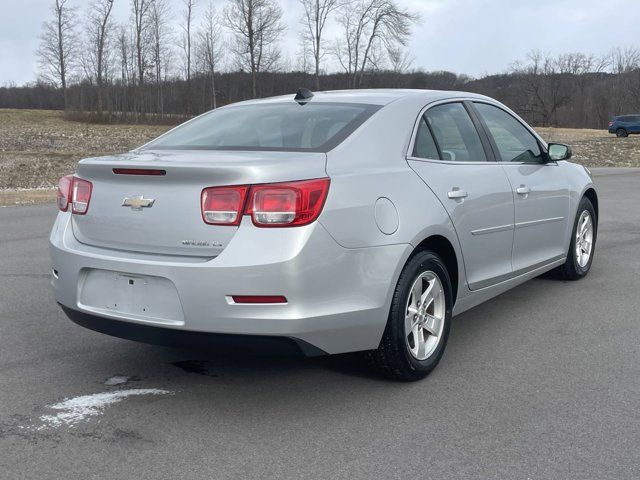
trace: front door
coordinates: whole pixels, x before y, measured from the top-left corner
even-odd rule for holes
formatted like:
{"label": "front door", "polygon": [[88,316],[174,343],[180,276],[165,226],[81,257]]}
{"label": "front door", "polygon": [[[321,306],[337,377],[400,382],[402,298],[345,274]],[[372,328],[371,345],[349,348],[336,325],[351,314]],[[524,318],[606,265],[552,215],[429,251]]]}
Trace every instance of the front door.
{"label": "front door", "polygon": [[499,158],[512,186],[515,208],[515,224],[513,246],[513,262],[514,275],[549,263],[566,255],[566,241],[568,229],[570,225],[570,202],[568,181],[560,174],[558,165],[554,162],[546,163],[546,157],[537,139],[524,125],[509,113],[496,106],[484,103],[474,103],[475,107],[484,122],[493,140]]}

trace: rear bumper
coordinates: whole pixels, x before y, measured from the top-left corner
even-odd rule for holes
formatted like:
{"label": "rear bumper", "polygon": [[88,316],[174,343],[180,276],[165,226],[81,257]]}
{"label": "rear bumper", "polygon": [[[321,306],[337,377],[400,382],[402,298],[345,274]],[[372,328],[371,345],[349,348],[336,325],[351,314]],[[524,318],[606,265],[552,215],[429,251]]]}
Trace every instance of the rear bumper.
{"label": "rear bumper", "polygon": [[[50,244],[52,267],[58,274],[52,281],[56,299],[76,323],[112,335],[153,343],[173,344],[171,338],[180,343],[200,342],[190,332],[284,338],[287,343],[294,342],[305,354],[340,353],[377,348],[386,323],[392,292],[401,268],[411,251],[409,244],[357,249],[347,249],[337,244],[320,223],[293,229],[258,229],[249,222],[244,222],[222,254],[212,259],[162,256],[112,250],[85,245],[74,239],[69,213],[60,213],[51,233]],[[87,286],[91,273],[96,271],[158,278],[175,288],[176,299],[170,312],[179,312],[170,318],[156,318],[104,308],[116,293],[105,283],[104,289],[92,290],[91,302],[87,302]],[[273,305],[238,305],[226,300],[228,295],[284,295],[289,303]],[[166,304],[167,298],[148,298],[149,305]]]}
{"label": "rear bumper", "polygon": [[112,336],[144,343],[173,347],[205,349],[211,351],[226,353],[250,352],[254,354],[276,353],[287,354],[301,354],[310,357],[326,355],[327,352],[296,338],[268,336],[222,334],[170,329],[110,319],[74,310],[61,305],[64,312],[74,323],[91,330]]}

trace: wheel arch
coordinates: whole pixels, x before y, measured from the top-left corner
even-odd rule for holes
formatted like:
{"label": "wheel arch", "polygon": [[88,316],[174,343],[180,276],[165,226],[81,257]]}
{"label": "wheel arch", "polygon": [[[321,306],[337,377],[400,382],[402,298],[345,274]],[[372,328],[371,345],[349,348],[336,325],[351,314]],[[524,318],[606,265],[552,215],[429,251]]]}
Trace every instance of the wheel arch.
{"label": "wheel arch", "polygon": [[590,187],[584,192],[583,197],[584,197],[588,198],[591,202],[594,208],[596,216],[596,221],[598,221],[599,217],[599,202],[597,194],[594,188]]}
{"label": "wheel arch", "polygon": [[411,256],[415,255],[418,251],[428,250],[432,251],[440,256],[444,262],[451,279],[453,298],[453,305],[455,305],[458,294],[458,286],[460,278],[459,265],[459,260],[455,250],[451,242],[446,237],[436,234],[428,237],[421,241],[415,248]]}

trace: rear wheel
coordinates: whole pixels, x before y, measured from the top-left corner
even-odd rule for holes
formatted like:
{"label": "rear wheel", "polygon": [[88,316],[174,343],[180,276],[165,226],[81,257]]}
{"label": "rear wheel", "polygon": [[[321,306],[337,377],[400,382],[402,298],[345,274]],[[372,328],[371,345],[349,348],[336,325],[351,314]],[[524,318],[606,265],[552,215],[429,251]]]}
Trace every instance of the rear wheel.
{"label": "rear wheel", "polygon": [[557,272],[561,278],[568,280],[577,280],[586,276],[590,269],[592,264],[597,234],[597,219],[594,208],[589,198],[583,197],[580,203],[576,216],[572,233],[572,240],[565,264],[558,268]]}
{"label": "rear wheel", "polygon": [[628,132],[624,129],[622,128],[620,128],[616,130],[616,136],[620,138],[624,138],[628,136]]}
{"label": "rear wheel", "polygon": [[443,262],[433,251],[421,251],[412,257],[402,271],[395,290],[388,320],[379,348],[366,354],[370,364],[376,371],[389,378],[405,381],[413,381],[425,378],[436,366],[442,357],[448,338],[451,320],[452,302],[452,290],[449,275]]}

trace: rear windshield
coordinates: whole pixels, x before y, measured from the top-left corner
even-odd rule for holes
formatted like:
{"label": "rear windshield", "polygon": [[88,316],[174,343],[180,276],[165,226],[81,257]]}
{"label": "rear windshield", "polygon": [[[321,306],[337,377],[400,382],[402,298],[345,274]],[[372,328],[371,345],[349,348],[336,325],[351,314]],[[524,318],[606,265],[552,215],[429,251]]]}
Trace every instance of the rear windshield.
{"label": "rear windshield", "polygon": [[302,105],[293,102],[289,103],[242,105],[222,108],[201,116],[174,130],[146,145],[144,149],[209,150],[243,150],[327,152],[344,140],[367,119],[381,107],[377,105],[338,103],[309,103]]}

